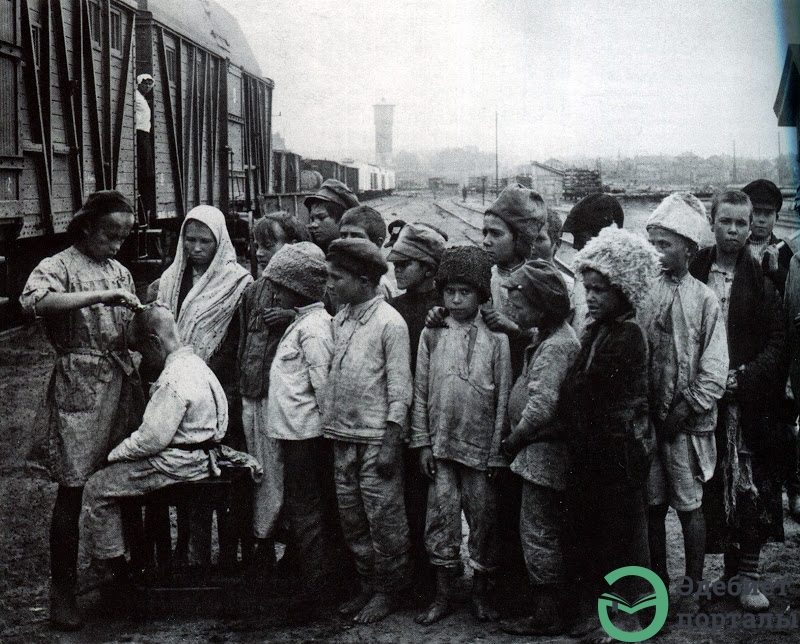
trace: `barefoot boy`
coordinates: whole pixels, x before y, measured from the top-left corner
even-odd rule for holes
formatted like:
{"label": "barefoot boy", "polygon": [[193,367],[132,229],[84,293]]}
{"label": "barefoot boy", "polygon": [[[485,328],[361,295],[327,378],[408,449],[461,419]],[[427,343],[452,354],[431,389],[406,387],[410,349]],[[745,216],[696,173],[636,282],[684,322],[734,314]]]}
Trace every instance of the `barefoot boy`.
{"label": "barefoot boy", "polygon": [[[717,453],[714,434],[717,417],[717,402],[724,394],[728,367],[728,353],[724,321],[714,294],[707,286],[689,274],[688,269],[708,224],[705,209],[695,196],[684,193],[675,193],[665,198],[647,221],[649,239],[661,255],[662,274],[652,283],[648,298],[639,313],[640,322],[647,336],[650,349],[649,382],[650,415],[656,430],[658,449],[650,470],[648,485],[649,515],[649,543],[652,569],[670,586],[667,572],[665,518],[670,505],[677,511],[683,531],[687,576],[696,581],[702,579],[705,550],[705,521],[702,508],[703,485],[714,473]],[[697,607],[692,597],[685,597],[677,612],[696,612]]]}
{"label": "barefoot boy", "polygon": [[343,532],[348,546],[354,555],[362,589],[355,598],[340,607],[342,614],[354,614],[356,623],[377,622],[397,607],[397,593],[407,586],[410,573],[409,536],[403,496],[402,465],[402,444],[411,394],[411,381],[408,330],[400,315],[376,292],[380,278],[386,271],[387,265],[376,245],[364,239],[340,239],[332,242],[327,256],[328,288],[344,306],[333,320],[334,355],[328,381],[323,429],[324,435],[334,441],[335,483]]}
{"label": "barefoot boy", "polygon": [[487,601],[487,581],[496,563],[494,558],[497,490],[490,482],[495,469],[507,465],[500,453],[500,445],[506,426],[506,410],[512,370],[506,334],[490,331],[478,308],[490,298],[491,261],[487,253],[475,247],[462,246],[448,249],[444,255],[436,278],[449,314],[447,328],[425,328],[420,338],[415,385],[411,448],[420,448],[420,467],[432,482],[429,491],[426,527],[426,546],[432,563],[436,568],[437,594],[432,605],[416,619],[427,626],[450,613],[454,573],[460,561],[462,508],[469,524],[470,562],[474,570],[472,597],[473,612],[480,621],[497,619],[497,614]]}

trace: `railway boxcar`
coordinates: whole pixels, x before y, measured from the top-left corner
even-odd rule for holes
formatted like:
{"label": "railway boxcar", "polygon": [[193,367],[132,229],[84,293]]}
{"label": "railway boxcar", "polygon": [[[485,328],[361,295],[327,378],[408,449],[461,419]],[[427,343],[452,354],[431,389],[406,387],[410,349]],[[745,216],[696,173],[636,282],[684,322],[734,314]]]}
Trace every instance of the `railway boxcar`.
{"label": "railway boxcar", "polygon": [[135,233],[126,248],[128,260],[145,259],[156,245],[143,243],[149,228],[174,231],[189,208],[201,203],[215,204],[235,221],[236,214],[257,209],[257,195],[273,192],[271,165],[271,108],[273,83],[264,76],[236,21],[211,0],[3,0],[0,15],[0,76],[4,91],[0,100],[0,259],[2,295],[13,302],[29,272],[42,257],[64,247],[66,226],[88,192],[114,187],[141,205],[137,183],[134,102],[137,74],[150,73],[156,82],[152,98],[152,142],[156,180],[150,217],[141,207]]}

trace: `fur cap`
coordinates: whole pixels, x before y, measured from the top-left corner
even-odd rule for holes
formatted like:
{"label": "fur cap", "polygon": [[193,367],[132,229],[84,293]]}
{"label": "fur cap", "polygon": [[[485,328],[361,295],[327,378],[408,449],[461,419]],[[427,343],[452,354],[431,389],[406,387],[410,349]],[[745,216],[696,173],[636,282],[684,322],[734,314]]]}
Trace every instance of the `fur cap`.
{"label": "fur cap", "polygon": [[579,252],[573,263],[573,268],[576,274],[582,276],[586,270],[594,270],[605,276],[611,284],[620,290],[634,308],[638,308],[648,294],[650,281],[660,273],[660,256],[653,246],[640,235],[614,227],[606,227]]}
{"label": "fur cap", "polygon": [[448,283],[465,283],[475,288],[480,295],[482,302],[488,301],[491,296],[491,272],[492,262],[488,254],[482,249],[475,246],[454,246],[445,250],[441,260],[436,278],[437,287],[441,293]]}

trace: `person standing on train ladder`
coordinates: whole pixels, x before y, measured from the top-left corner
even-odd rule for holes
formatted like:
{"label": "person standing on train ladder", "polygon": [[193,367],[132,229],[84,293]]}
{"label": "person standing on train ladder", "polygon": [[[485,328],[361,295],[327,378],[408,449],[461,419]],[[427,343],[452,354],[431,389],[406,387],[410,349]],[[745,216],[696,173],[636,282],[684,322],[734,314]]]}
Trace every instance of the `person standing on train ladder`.
{"label": "person standing on train ladder", "polygon": [[134,99],[134,112],[136,136],[137,172],[138,189],[143,211],[145,212],[148,220],[155,210],[155,184],[154,155],[152,135],[152,111],[150,105],[152,98],[154,83],[153,77],[146,72],[137,76],[137,86]]}

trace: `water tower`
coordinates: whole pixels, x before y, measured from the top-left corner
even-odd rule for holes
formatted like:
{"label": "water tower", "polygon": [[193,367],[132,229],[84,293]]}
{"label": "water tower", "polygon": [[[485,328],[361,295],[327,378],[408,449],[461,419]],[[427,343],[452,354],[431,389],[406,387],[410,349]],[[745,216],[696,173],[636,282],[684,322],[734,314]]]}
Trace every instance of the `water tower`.
{"label": "water tower", "polygon": [[388,104],[383,99],[380,104],[374,105],[375,134],[376,138],[376,164],[382,167],[389,167],[393,166],[392,151],[393,125],[393,113],[394,105]]}

